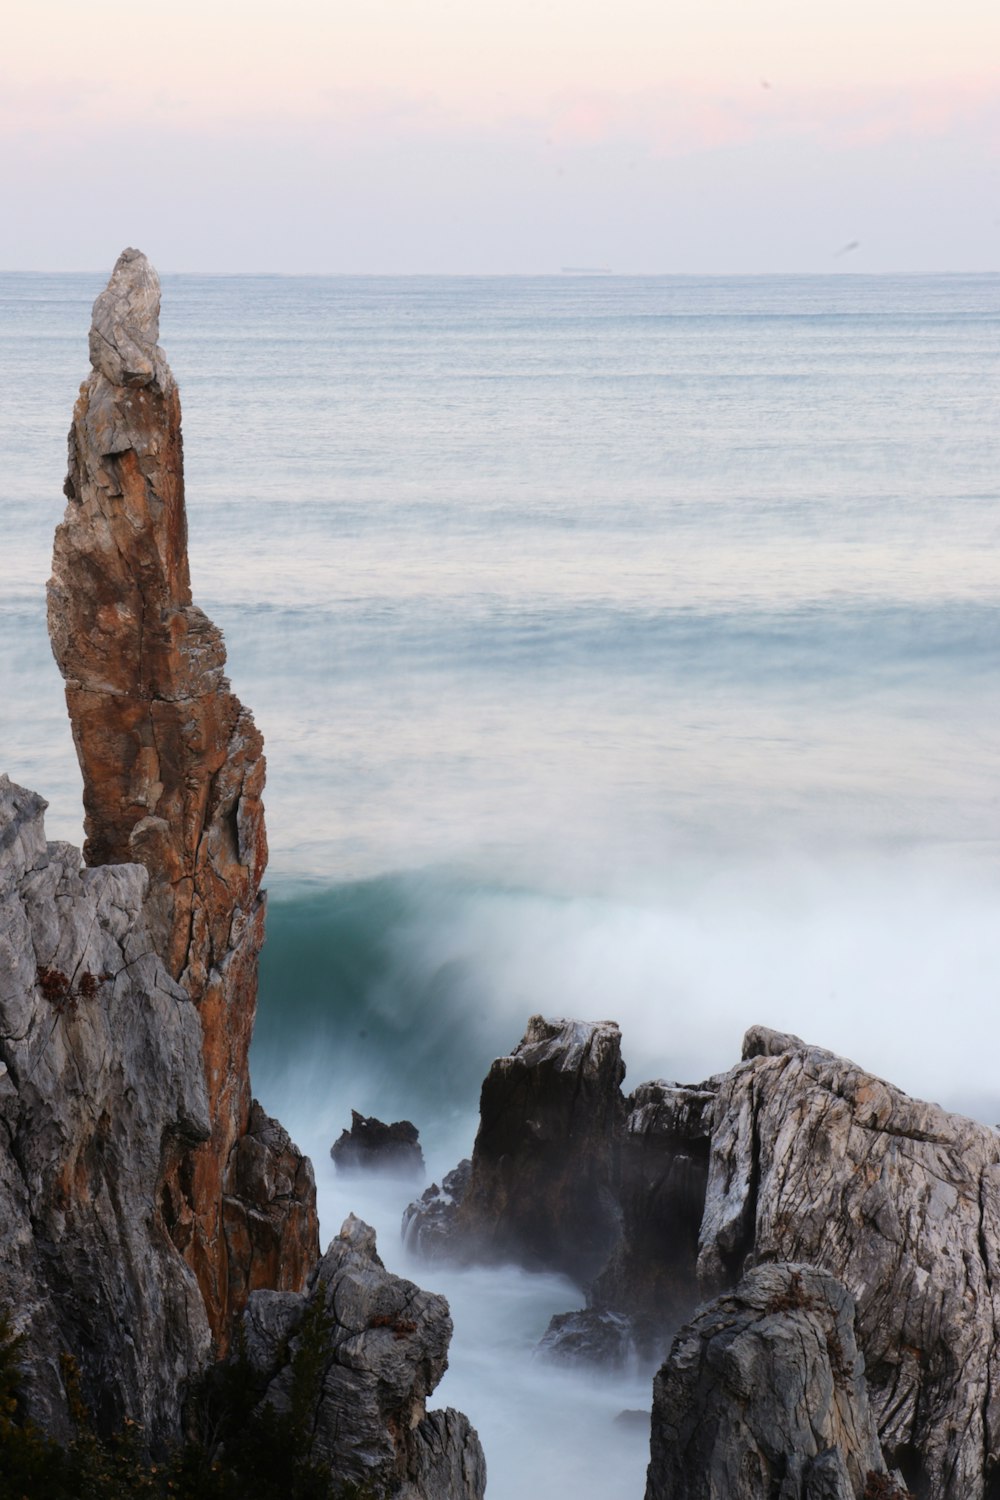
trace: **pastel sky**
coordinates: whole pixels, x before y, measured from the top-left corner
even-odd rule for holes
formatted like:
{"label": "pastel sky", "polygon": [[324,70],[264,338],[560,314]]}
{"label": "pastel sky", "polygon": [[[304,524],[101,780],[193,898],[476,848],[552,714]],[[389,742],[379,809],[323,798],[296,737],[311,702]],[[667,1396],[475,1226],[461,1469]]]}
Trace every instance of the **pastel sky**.
{"label": "pastel sky", "polygon": [[116,0],[35,0],[8,15],[0,63],[0,268],[106,269],[125,242],[142,245],[163,271],[548,272],[566,264],[605,265],[624,272],[1000,270],[1000,4],[993,0],[486,0]]}

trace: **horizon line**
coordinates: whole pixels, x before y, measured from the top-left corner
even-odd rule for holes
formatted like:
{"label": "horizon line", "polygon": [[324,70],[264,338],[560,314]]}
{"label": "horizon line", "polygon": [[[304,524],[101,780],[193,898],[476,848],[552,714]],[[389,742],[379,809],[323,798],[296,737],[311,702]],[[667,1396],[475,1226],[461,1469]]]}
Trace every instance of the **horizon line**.
{"label": "horizon line", "polygon": [[[843,278],[878,277],[913,278],[979,276],[1000,276],[1000,268],[969,267],[949,270],[865,270],[854,268],[820,270],[718,271],[564,271],[560,270],[530,271],[394,271],[328,270],[288,271],[262,269],[233,271],[190,269],[158,271],[160,277],[195,276],[224,279],[248,278],[297,279],[319,278],[332,279],[532,279],[605,281],[619,279],[730,279],[736,277],[755,279],[798,277],[832,277]],[[41,270],[19,267],[0,268],[0,276],[108,276],[107,268],[68,268]]]}

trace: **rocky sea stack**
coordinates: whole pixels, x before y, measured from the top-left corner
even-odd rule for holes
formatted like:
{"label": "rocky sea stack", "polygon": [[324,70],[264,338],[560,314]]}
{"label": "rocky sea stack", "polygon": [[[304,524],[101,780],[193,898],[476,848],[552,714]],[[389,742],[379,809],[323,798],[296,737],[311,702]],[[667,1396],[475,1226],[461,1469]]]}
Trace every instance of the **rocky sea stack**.
{"label": "rocky sea stack", "polygon": [[[237,1349],[259,1411],[281,1412],[283,1382],[297,1380],[296,1330],[308,1306],[343,1276],[369,1297],[361,1323],[338,1307],[309,1323],[316,1361],[310,1432],[337,1434],[318,1446],[332,1485],[416,1500],[481,1495],[485,1478],[479,1441],[459,1413],[425,1413],[424,1400],[444,1371],[450,1326],[446,1305],[382,1270],[370,1231],[355,1223],[320,1261],[313,1167],[251,1097],[248,1055],[257,999],[257,962],[264,935],[264,746],[251,714],[229,689],[222,635],[192,601],[188,563],[179,394],[158,339],[160,282],[144,254],[128,248],[94,307],[90,339],[91,372],[81,388],[70,433],[66,515],[56,534],[48,620],[84,781],[85,851],[45,842],[42,799],[0,777],[0,1308],[17,1334],[21,1414],[59,1441],[70,1438],[81,1398],[105,1434],[138,1422],[144,1451],[166,1451],[181,1438],[184,1401],[226,1350]],[[263,1331],[278,1321],[283,1335],[269,1345]]]}

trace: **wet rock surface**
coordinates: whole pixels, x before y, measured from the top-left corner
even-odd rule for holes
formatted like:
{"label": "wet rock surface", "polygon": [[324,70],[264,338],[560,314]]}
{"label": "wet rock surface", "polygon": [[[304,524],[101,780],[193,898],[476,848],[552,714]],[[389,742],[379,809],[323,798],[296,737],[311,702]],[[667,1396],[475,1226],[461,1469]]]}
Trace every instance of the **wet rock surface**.
{"label": "wet rock surface", "polygon": [[669,1357],[654,1381],[651,1456],[645,1500],[864,1500],[881,1482],[885,1496],[905,1493],[887,1474],[867,1396],[863,1362],[855,1341],[853,1300],[834,1277],[809,1265],[774,1264],[755,1268],[735,1290],[702,1309],[676,1336]]}
{"label": "wet rock surface", "polygon": [[458,1212],[468,1188],[472,1172],[472,1161],[467,1157],[443,1177],[441,1185],[432,1183],[418,1200],[409,1204],[404,1212],[402,1224],[402,1236],[407,1247],[427,1260],[447,1260],[461,1254],[456,1226]]}
{"label": "wet rock surface", "polygon": [[426,1401],[446,1371],[451,1322],[446,1300],[386,1271],[377,1254],[374,1231],[351,1215],[315,1269],[308,1290],[300,1295],[262,1292],[251,1294],[245,1318],[247,1354],[262,1384],[261,1406],[268,1403],[278,1412],[289,1410],[293,1399],[296,1357],[309,1339],[317,1350],[320,1376],[306,1426],[312,1434],[312,1456],[328,1464],[336,1482],[357,1485],[374,1496],[418,1500],[480,1500],[485,1488],[485,1463],[478,1438],[465,1417],[451,1409],[427,1413]]}
{"label": "wet rock surface", "polygon": [[643,1360],[660,1357],[676,1327],[687,1318],[701,1296],[697,1274],[697,1252],[708,1178],[710,1133],[716,1094],[710,1083],[693,1088],[656,1080],[639,1086],[626,1102],[627,1114],[620,1143],[615,1188],[621,1212],[621,1233],[614,1250],[589,1289],[590,1306],[629,1317],[634,1347]]}
{"label": "wet rock surface", "polygon": [[422,1177],[425,1170],[418,1129],[409,1120],[386,1123],[374,1117],[366,1117],[353,1109],[351,1129],[345,1130],[331,1148],[330,1154],[338,1172],[383,1172],[390,1175]]}

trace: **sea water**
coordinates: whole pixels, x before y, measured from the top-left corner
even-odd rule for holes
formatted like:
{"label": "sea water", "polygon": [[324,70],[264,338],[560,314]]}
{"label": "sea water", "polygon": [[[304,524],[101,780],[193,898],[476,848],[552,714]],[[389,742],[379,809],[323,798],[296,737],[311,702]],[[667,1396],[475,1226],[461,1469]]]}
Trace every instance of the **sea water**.
{"label": "sea water", "polygon": [[[695,1081],[734,1062],[745,1026],[762,1021],[850,1055],[908,1089],[993,1122],[1000,1118],[997,1070],[1000,586],[999,277],[165,278],[161,337],[182,390],[194,596],[226,632],[233,686],[253,709],[267,742],[270,911],[253,1066],[256,1092],[315,1159],[326,1237],[352,1208],[375,1223],[386,1264],[450,1296],[457,1330],[440,1399],[468,1410],[486,1442],[492,1500],[538,1495],[641,1496],[645,1437],[615,1414],[649,1404],[649,1371],[591,1380],[541,1367],[531,1353],[551,1314],[581,1302],[560,1278],[414,1265],[397,1240],[407,1185],[337,1180],[326,1152],[354,1109],[417,1123],[436,1179],[472,1147],[479,1084],[493,1057],[515,1045],[531,1012],[620,1021],[629,1077]],[[103,276],[0,276],[0,452],[3,769],[49,798],[49,836],[80,839],[79,778],[44,623],[44,585],[61,499],[69,411],[85,366],[89,309]]]}

